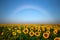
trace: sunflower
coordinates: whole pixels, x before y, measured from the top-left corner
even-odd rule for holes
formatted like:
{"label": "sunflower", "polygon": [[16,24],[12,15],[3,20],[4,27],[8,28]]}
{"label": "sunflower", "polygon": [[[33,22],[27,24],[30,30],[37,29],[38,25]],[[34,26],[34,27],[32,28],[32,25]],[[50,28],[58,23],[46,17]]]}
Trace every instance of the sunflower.
{"label": "sunflower", "polygon": [[23,33],[26,34],[28,33],[28,28],[24,28]]}
{"label": "sunflower", "polygon": [[60,31],[60,28],[57,29]]}
{"label": "sunflower", "polygon": [[30,26],[27,25],[24,27],[28,28]]}
{"label": "sunflower", "polygon": [[40,29],[40,26],[37,26],[37,29]]}
{"label": "sunflower", "polygon": [[26,25],[26,29],[27,28],[30,26]]}
{"label": "sunflower", "polygon": [[38,26],[35,26],[34,29],[37,30],[38,28]]}
{"label": "sunflower", "polygon": [[11,28],[8,28],[8,30],[11,30]]}
{"label": "sunflower", "polygon": [[58,33],[58,30],[56,29],[54,29],[53,33],[56,34]]}
{"label": "sunflower", "polygon": [[1,35],[4,35],[4,32],[2,32]]}
{"label": "sunflower", "polygon": [[14,29],[16,30],[18,28],[15,27]]}
{"label": "sunflower", "polygon": [[60,37],[56,37],[56,38],[53,39],[55,40],[60,40]]}
{"label": "sunflower", "polygon": [[50,31],[50,27],[49,26],[45,28],[48,29],[46,30]]}
{"label": "sunflower", "polygon": [[40,36],[40,32],[35,32],[35,36]]}
{"label": "sunflower", "polygon": [[18,26],[18,29],[20,29],[22,28]]}
{"label": "sunflower", "polygon": [[17,32],[12,32],[12,36],[13,34],[15,37],[16,33]]}
{"label": "sunflower", "polygon": [[34,28],[32,27],[30,27],[30,30],[34,30]]}
{"label": "sunflower", "polygon": [[42,28],[42,31],[45,31],[45,26],[40,27]]}
{"label": "sunflower", "polygon": [[41,32],[41,29],[36,30],[39,32]]}
{"label": "sunflower", "polygon": [[21,33],[21,31],[19,30],[17,30],[17,33]]}
{"label": "sunflower", "polygon": [[50,31],[46,31],[46,32],[50,34]]}
{"label": "sunflower", "polygon": [[31,25],[30,24],[30,29],[32,27],[33,28],[35,27]]}
{"label": "sunflower", "polygon": [[50,37],[49,36],[49,33],[43,33],[43,37],[46,38]]}
{"label": "sunflower", "polygon": [[34,32],[32,31],[30,31],[29,34],[30,36],[34,36]]}

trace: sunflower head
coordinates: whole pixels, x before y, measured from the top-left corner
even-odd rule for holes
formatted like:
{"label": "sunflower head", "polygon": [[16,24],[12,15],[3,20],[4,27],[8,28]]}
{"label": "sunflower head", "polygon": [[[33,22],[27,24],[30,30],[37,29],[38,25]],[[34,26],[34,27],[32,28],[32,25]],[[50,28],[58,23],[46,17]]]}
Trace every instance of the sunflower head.
{"label": "sunflower head", "polygon": [[21,33],[21,31],[19,30],[17,30],[17,33]]}
{"label": "sunflower head", "polygon": [[41,29],[36,30],[39,32],[41,32]]}
{"label": "sunflower head", "polygon": [[28,33],[28,28],[24,28],[23,33],[26,34]]}
{"label": "sunflower head", "polygon": [[43,32],[44,30],[45,32],[45,27],[44,26],[41,27]]}
{"label": "sunflower head", "polygon": [[55,40],[60,40],[60,37],[56,37],[56,38],[53,39]]}
{"label": "sunflower head", "polygon": [[54,29],[53,33],[56,34],[58,33],[58,30],[56,29]]}
{"label": "sunflower head", "polygon": [[30,27],[30,30],[34,30],[34,28],[32,27]]}
{"label": "sunflower head", "polygon": [[46,31],[46,32],[50,34],[50,31]]}
{"label": "sunflower head", "polygon": [[8,28],[8,30],[11,30],[11,28]]}
{"label": "sunflower head", "polygon": [[20,29],[22,28],[18,26],[18,29]]}
{"label": "sunflower head", "polygon": [[2,32],[1,35],[4,35],[4,32]]}
{"label": "sunflower head", "polygon": [[29,34],[31,37],[34,36],[34,32],[32,31],[30,31]]}
{"label": "sunflower head", "polygon": [[40,32],[35,32],[35,36],[40,36]]}
{"label": "sunflower head", "polygon": [[49,36],[49,33],[43,33],[43,37],[46,38],[50,37]]}
{"label": "sunflower head", "polygon": [[24,27],[28,28],[30,26],[27,25]]}
{"label": "sunflower head", "polygon": [[34,29],[37,30],[38,28],[38,26],[35,26]]}
{"label": "sunflower head", "polygon": [[12,36],[13,34],[15,37],[16,33],[17,32],[12,32]]}
{"label": "sunflower head", "polygon": [[50,27],[49,26],[45,28],[48,29],[46,30],[50,31]]}
{"label": "sunflower head", "polygon": [[16,30],[18,28],[15,27],[14,29]]}

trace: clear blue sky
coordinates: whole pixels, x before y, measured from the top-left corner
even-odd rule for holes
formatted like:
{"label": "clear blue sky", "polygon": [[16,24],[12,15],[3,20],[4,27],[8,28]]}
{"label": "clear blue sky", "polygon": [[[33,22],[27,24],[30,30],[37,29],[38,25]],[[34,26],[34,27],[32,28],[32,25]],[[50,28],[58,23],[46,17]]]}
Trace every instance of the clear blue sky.
{"label": "clear blue sky", "polygon": [[[22,21],[22,22],[39,22],[40,23],[41,22],[41,23],[44,23],[44,21],[47,22],[49,21],[50,22],[51,21],[52,22],[53,21],[53,23],[60,23],[60,0],[0,0],[0,23],[9,22],[9,21],[11,22],[14,21],[14,22],[21,22]],[[46,17],[46,15],[43,13],[44,11],[42,12],[40,10],[42,10],[42,9],[48,12],[48,17]],[[36,10],[36,8],[40,9],[40,10]],[[32,8],[30,8],[30,5]],[[14,13],[16,13],[16,15]],[[35,7],[35,10],[34,7]],[[16,11],[18,11],[16,12]],[[47,21],[47,20],[49,20]],[[26,6],[26,7],[25,6]],[[36,6],[37,6],[37,7]],[[23,8],[24,8],[24,9]],[[20,9],[21,9],[21,10]],[[20,10],[20,11],[19,10]],[[50,20],[51,19],[51,20]]]}

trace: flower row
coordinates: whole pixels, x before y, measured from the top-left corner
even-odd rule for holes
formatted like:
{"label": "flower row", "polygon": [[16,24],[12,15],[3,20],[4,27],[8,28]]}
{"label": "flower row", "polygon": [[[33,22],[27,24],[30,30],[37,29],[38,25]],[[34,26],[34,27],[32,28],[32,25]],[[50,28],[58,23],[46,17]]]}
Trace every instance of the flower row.
{"label": "flower row", "polygon": [[[55,27],[50,26],[46,26],[36,25],[23,25],[19,26],[14,26],[10,27],[12,26],[0,27],[0,34],[1,34],[0,38],[1,40],[4,39],[9,39],[13,40],[14,39],[20,38],[20,40],[23,39],[24,40],[25,37],[26,40],[29,39],[32,40],[30,39],[34,40],[32,39],[36,38],[36,40],[38,39],[41,40],[39,39],[45,40],[49,40],[47,39],[52,40],[60,40],[60,27],[58,26],[53,26]],[[10,38],[12,37],[13,39]],[[13,38],[14,37],[16,38]]]}

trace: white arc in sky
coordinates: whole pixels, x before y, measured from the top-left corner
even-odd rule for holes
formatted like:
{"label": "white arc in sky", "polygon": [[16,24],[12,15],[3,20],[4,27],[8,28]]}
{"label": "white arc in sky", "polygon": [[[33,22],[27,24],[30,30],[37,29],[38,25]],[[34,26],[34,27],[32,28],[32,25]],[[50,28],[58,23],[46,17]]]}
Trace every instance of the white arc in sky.
{"label": "white arc in sky", "polygon": [[[17,8],[17,7],[15,11],[14,10],[12,16],[11,16],[14,22],[14,18],[17,13],[19,12],[26,9],[33,9],[39,11],[42,13],[47,16],[46,19],[42,17],[45,20],[41,20],[40,18],[38,20],[34,21],[36,19],[32,20],[32,23],[33,21],[35,22],[41,22],[42,23],[42,22],[52,22],[53,20],[52,16],[50,15],[51,14],[46,11],[47,11],[41,8],[36,6],[26,5]],[[28,18],[26,20],[24,18],[21,18],[19,15],[20,18],[19,19],[15,20],[15,22],[21,22],[22,21],[22,22],[26,22],[29,21],[30,19],[28,20]],[[23,13],[22,15],[24,15]],[[33,19],[33,18],[30,18]],[[21,20],[21,19],[23,19]],[[24,11],[23,11],[24,12]],[[36,13],[37,14],[37,13]],[[38,15],[37,15],[38,16]],[[42,15],[43,16],[43,15]],[[48,18],[47,17],[48,17]],[[20,20],[20,21],[19,21]],[[30,22],[31,22],[31,21]]]}

